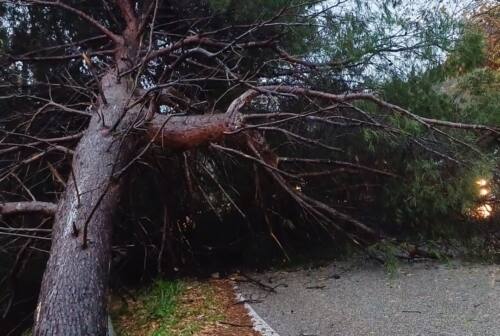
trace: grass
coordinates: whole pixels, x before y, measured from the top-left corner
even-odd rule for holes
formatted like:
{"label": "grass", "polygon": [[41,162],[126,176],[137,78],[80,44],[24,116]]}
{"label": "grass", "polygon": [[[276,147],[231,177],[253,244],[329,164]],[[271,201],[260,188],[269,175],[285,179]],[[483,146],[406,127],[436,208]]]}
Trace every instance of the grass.
{"label": "grass", "polygon": [[157,280],[148,288],[134,294],[138,295],[135,300],[127,300],[126,304],[117,299],[113,299],[112,314],[115,327],[119,336],[192,336],[214,321],[223,319],[221,315],[222,308],[218,306],[213,290],[209,284],[192,281],[179,281]]}
{"label": "grass", "polygon": [[178,281],[157,280],[152,287],[149,292],[145,293],[144,299],[146,309],[151,316],[162,319],[167,319],[174,315],[175,309],[177,305],[179,296],[183,288],[182,284]]}
{"label": "grass", "polygon": [[390,278],[394,278],[397,274],[400,267],[399,261],[396,255],[398,251],[398,246],[390,241],[382,241],[372,245],[367,248],[368,252],[373,255],[378,256],[379,259],[383,260],[386,273],[388,274]]}

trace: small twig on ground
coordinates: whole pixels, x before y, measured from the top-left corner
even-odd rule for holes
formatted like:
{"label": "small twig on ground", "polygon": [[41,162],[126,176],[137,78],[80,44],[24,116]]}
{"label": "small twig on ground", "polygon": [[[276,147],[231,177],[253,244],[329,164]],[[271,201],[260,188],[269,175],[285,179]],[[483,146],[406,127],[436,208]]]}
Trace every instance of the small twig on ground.
{"label": "small twig on ground", "polygon": [[245,274],[241,273],[242,276],[250,282],[256,285],[262,289],[267,291],[269,292],[276,293],[276,292],[275,288],[279,286],[281,286],[280,285],[273,287],[270,286],[265,284],[260,281],[249,276]]}
{"label": "small twig on ground", "polygon": [[223,321],[218,321],[218,323],[235,327],[249,328],[253,328],[253,325],[249,324],[240,324],[234,323]]}
{"label": "small twig on ground", "polygon": [[323,285],[317,285],[313,286],[307,286],[306,289],[323,289],[327,286]]}

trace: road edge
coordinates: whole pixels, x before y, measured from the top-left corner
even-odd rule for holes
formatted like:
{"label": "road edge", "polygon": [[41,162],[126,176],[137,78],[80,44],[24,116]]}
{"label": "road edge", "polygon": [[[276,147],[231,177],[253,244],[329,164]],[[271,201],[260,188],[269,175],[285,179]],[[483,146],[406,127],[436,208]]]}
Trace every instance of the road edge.
{"label": "road edge", "polygon": [[253,325],[253,329],[260,333],[263,336],[280,336],[273,328],[269,326],[269,325],[246,301],[245,297],[240,293],[237,285],[233,285],[234,290],[237,302],[242,302],[250,317]]}

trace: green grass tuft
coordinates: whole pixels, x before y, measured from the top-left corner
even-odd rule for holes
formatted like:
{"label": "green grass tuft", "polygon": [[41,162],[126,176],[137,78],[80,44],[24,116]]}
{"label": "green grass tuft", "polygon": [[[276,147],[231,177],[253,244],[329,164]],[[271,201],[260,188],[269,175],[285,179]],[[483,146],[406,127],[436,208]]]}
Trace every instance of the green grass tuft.
{"label": "green grass tuft", "polygon": [[164,318],[173,315],[176,308],[178,298],[184,286],[178,281],[170,281],[159,279],[161,280],[156,280],[148,292],[144,295],[143,299],[147,310],[150,315],[156,318]]}

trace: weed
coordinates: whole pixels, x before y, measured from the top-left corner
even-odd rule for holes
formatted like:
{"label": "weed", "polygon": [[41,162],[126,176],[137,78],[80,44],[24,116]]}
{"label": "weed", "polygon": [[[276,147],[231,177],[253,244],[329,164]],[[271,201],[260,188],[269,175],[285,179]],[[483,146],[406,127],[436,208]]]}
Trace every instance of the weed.
{"label": "weed", "polygon": [[367,249],[368,254],[378,260],[383,261],[385,269],[387,273],[391,278],[395,277],[399,268],[399,261],[397,257],[400,247],[393,242],[388,240],[383,240],[370,246]]}

